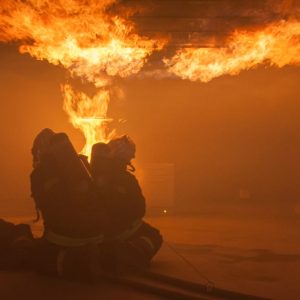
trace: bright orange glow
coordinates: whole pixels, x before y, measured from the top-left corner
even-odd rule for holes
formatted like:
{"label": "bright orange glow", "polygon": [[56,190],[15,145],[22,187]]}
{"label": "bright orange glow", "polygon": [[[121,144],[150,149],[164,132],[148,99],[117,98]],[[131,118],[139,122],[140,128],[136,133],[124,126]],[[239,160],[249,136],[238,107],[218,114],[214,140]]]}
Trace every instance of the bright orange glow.
{"label": "bright orange glow", "polygon": [[99,92],[91,98],[82,92],[75,92],[70,85],[65,84],[61,87],[64,95],[64,109],[68,114],[70,118],[70,121],[74,127],[81,130],[86,138],[86,144],[82,152],[85,155],[89,156],[91,152],[91,148],[94,143],[98,141],[108,142],[114,133],[115,132],[107,132],[107,123],[112,120],[106,118],[109,101],[109,93],[107,89],[99,90]]}
{"label": "bright orange glow", "polygon": [[280,67],[290,64],[296,65],[300,65],[300,22],[294,21],[282,21],[275,24],[270,25],[263,29],[251,32],[247,31],[235,31],[228,41],[227,47],[221,48],[185,48],[177,51],[174,57],[163,60],[168,67],[169,72],[187,80],[207,82],[215,78],[226,74],[233,75],[237,75],[243,70],[251,69],[263,63]]}
{"label": "bright orange glow", "polygon": [[[71,85],[67,84],[63,86],[64,108],[68,114],[72,124],[84,133],[87,142],[82,152],[88,156],[93,143],[100,141],[106,141],[112,136],[108,133],[107,126],[108,122],[107,111],[110,95],[110,86],[113,82],[113,76],[127,77],[139,72],[153,52],[161,50],[166,44],[166,40],[156,40],[141,36],[136,33],[132,22],[127,19],[114,15],[109,8],[118,0],[14,0],[2,0],[0,10],[0,42],[16,41],[20,43],[20,53],[27,53],[39,60],[45,60],[52,64],[66,68],[70,74],[92,83],[99,89],[93,97],[89,97],[81,92],[75,92]],[[263,28],[244,31],[238,30],[231,34],[223,48],[180,48],[173,57],[163,59],[168,72],[154,69],[148,73],[152,76],[164,76],[175,75],[181,78],[196,81],[208,82],[214,78],[227,74],[236,75],[242,71],[253,68],[261,64],[272,65],[282,67],[289,64],[300,65],[300,22],[296,20],[287,20],[269,24]]]}
{"label": "bright orange glow", "polygon": [[134,31],[133,25],[120,17],[111,15],[107,12],[107,8],[116,1],[112,0],[88,0],[84,1],[74,0],[55,1],[51,0],[41,0],[15,1],[5,0],[1,2],[0,15],[0,41],[21,41],[20,52],[29,54],[39,60],[46,60],[52,64],[62,66],[68,70],[72,76],[78,76],[92,83],[97,87],[101,88],[97,94],[91,98],[82,93],[74,93],[71,87],[67,85],[63,87],[65,102],[64,107],[73,125],[84,133],[87,143],[84,148],[83,152],[88,155],[93,143],[100,141],[106,141],[107,137],[105,133],[107,121],[105,121],[109,96],[108,87],[111,82],[111,76],[127,77],[140,71],[145,63],[147,58],[153,51],[161,48],[164,43],[139,36]]}

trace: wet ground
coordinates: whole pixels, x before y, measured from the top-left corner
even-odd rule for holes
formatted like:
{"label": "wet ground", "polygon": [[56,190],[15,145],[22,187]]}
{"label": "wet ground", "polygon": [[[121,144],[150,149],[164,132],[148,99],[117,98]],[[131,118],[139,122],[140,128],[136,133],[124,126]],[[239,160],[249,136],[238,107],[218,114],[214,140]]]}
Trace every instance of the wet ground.
{"label": "wet ground", "polygon": [[[188,217],[164,216],[148,218],[149,222],[161,229],[166,241],[162,249],[153,262],[152,269],[158,272],[218,287],[274,299],[293,300],[300,299],[300,219],[272,218],[260,218],[206,217]],[[32,273],[22,274],[7,272],[2,272],[0,280],[2,299],[20,299],[22,294],[31,299],[99,299],[100,295],[104,299],[158,299],[156,296],[147,295],[128,289],[106,284],[96,286],[59,280],[54,278],[40,277]],[[36,234],[41,233],[41,225],[32,226]],[[16,222],[21,218],[9,218]]]}

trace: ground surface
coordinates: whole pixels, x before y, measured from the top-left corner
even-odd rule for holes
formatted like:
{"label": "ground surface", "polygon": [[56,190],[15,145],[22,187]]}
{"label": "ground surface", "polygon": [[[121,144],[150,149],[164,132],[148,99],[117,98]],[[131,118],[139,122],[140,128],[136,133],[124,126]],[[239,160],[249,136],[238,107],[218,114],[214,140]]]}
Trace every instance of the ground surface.
{"label": "ground surface", "polygon": [[[300,219],[288,219],[281,218],[273,219],[269,218],[259,219],[245,218],[219,218],[205,217],[183,218],[167,217],[152,219],[152,223],[161,229],[172,249],[165,245],[165,249],[161,253],[153,267],[170,274],[176,274],[190,280],[205,282],[207,278],[214,282],[216,286],[237,291],[276,299],[293,300],[300,299]],[[185,257],[198,269],[198,273],[183,260],[179,261],[178,254],[174,254],[174,250]]]}
{"label": "ground surface", "polygon": [[[148,221],[160,228],[166,240],[165,244],[153,263],[152,269],[159,272],[178,277],[204,283],[210,280],[218,287],[256,295],[268,297],[273,299],[294,300],[300,299],[300,221],[296,219],[261,219],[218,217],[185,217],[166,216],[149,218]],[[64,281],[53,278],[41,277],[31,273],[19,274],[8,272],[0,272],[0,287],[1,299],[58,299],[103,299],[159,299],[153,296],[107,284],[93,286],[88,284]],[[37,234],[41,231],[40,225],[32,227]],[[9,218],[17,222],[20,218]]]}

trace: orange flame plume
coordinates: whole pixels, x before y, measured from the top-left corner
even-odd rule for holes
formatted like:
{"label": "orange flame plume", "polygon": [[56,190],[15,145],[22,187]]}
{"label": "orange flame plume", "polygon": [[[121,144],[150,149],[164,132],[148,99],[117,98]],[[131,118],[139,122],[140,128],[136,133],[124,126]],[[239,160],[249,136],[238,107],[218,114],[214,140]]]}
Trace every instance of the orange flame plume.
{"label": "orange flame plume", "polygon": [[[99,91],[91,98],[81,92],[75,92],[70,84],[63,85],[64,107],[73,125],[84,133],[87,142],[82,152],[89,156],[92,145],[96,142],[109,140],[113,133],[107,130],[108,123],[107,112],[110,99],[110,88],[113,76],[125,77],[139,73],[151,54],[162,49],[166,45],[166,40],[160,39],[151,39],[137,34],[132,23],[123,17],[114,15],[110,9],[118,0],[1,0],[0,15],[0,42],[17,41],[21,43],[20,52],[29,54],[39,60],[46,60],[52,64],[61,66],[67,69],[71,76],[76,76],[95,85]],[[237,30],[230,35],[225,46],[221,48],[180,48],[173,57],[163,59],[167,71],[155,70],[148,71],[151,76],[166,76],[175,75],[181,78],[196,81],[208,82],[214,78],[227,74],[234,75],[238,74],[243,70],[251,69],[261,64],[274,65],[280,67],[290,64],[300,65],[300,23],[294,15],[294,19],[287,19],[291,5],[291,1],[282,1],[286,20],[278,21],[259,29],[246,31]]]}
{"label": "orange flame plume", "polygon": [[300,22],[296,21],[280,21],[280,22],[266,26],[266,28],[252,32],[246,31],[235,31],[229,40],[226,48],[186,48],[178,50],[174,57],[164,60],[170,74],[174,74],[184,79],[195,81],[207,82],[215,78],[226,74],[237,75],[243,70],[251,69],[263,63],[280,67],[290,64],[296,65],[300,65]]}
{"label": "orange flame plume", "polygon": [[91,98],[82,92],[75,92],[71,86],[71,85],[66,84],[62,85],[62,89],[64,96],[64,110],[69,114],[70,121],[75,128],[79,128],[83,132],[86,139],[86,144],[82,152],[87,155],[91,152],[91,148],[94,143],[98,141],[108,142],[110,138],[114,133],[114,132],[107,133],[107,129],[106,125],[111,119],[106,118],[110,98],[109,97],[109,90],[99,90],[98,93]]}
{"label": "orange flame plume", "polygon": [[107,124],[106,119],[107,106],[109,102],[109,93],[107,89],[110,82],[110,76],[126,77],[139,72],[145,63],[148,56],[154,51],[163,47],[163,42],[151,40],[140,36],[134,33],[133,25],[120,17],[110,15],[107,10],[116,0],[88,0],[84,1],[78,0],[14,0],[2,0],[0,11],[0,41],[21,41],[20,52],[29,54],[39,60],[46,60],[53,65],[60,65],[67,69],[71,75],[80,77],[100,88],[107,87],[103,92],[102,88],[94,97],[90,98],[82,93],[74,93],[70,85],[65,85],[63,89],[64,99],[64,109],[68,114],[73,125],[84,133],[87,143],[83,150],[84,154],[89,155],[92,144],[99,141],[106,141],[108,137],[105,129]]}

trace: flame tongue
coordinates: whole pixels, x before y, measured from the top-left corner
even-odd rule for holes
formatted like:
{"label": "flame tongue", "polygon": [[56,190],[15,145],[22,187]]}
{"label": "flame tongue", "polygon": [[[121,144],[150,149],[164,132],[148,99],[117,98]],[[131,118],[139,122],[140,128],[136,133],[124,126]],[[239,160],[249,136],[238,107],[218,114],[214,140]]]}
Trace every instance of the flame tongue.
{"label": "flame tongue", "polygon": [[155,50],[164,46],[160,42],[141,37],[133,32],[133,24],[119,17],[107,15],[106,8],[117,1],[111,0],[102,1],[94,0],[83,1],[77,0],[54,1],[48,0],[4,1],[1,9],[0,28],[0,39],[8,41],[15,40],[23,41],[20,49],[20,53],[27,53],[40,60],[46,60],[55,65],[61,65],[69,70],[73,75],[82,77],[91,82],[101,86],[103,74],[125,77],[138,72],[143,66],[147,57]]}
{"label": "flame tongue", "polygon": [[235,75],[243,71],[255,67],[260,64],[267,63],[281,67],[289,64],[300,65],[300,22],[294,21],[281,21],[281,22],[270,25],[263,29],[254,32],[238,31],[234,32],[230,39],[226,48],[187,48],[178,50],[174,57],[164,60],[169,72],[174,74],[184,79],[189,79],[193,81],[198,81],[207,82],[215,78],[225,74]]}
{"label": "flame tongue", "polygon": [[[126,19],[112,14],[107,11],[116,0],[1,0],[0,15],[0,41],[4,42],[13,41],[21,41],[20,52],[27,53],[40,60],[46,60],[50,63],[66,68],[71,75],[79,77],[94,84],[99,90],[92,98],[81,92],[75,92],[71,85],[67,84],[62,86],[64,98],[64,109],[68,113],[71,123],[82,131],[86,138],[86,145],[83,150],[85,154],[90,155],[90,149],[95,142],[109,140],[111,136],[107,129],[108,120],[107,115],[108,105],[110,100],[109,89],[113,76],[126,77],[137,73],[141,70],[149,56],[155,51],[163,48],[165,41],[146,38],[135,33],[133,24]],[[174,74],[180,78],[206,82],[225,74],[237,75],[241,70],[249,69],[263,63],[280,67],[289,64],[300,65],[300,23],[297,19],[272,23],[259,30],[235,31],[227,40],[227,44],[222,48],[179,48],[174,56],[164,60],[167,72],[153,71],[154,76]],[[283,1],[285,9],[290,12],[291,1]]]}
{"label": "flame tongue", "polygon": [[133,32],[133,25],[120,17],[114,16],[107,13],[107,8],[117,1],[114,0],[62,0],[29,0],[25,1],[19,0],[12,1],[8,0],[2,0],[0,11],[0,41],[11,41],[18,40],[23,42],[20,48],[20,53],[27,53],[40,60],[46,60],[53,65],[60,65],[67,69],[71,75],[80,77],[92,83],[101,89],[91,98],[81,92],[75,92],[69,84],[62,87],[64,98],[64,109],[68,113],[71,123],[85,134],[86,144],[82,152],[90,156],[90,149],[95,142],[108,140],[110,136],[107,132],[106,127],[108,122],[106,117],[109,98],[108,86],[111,82],[109,77],[114,76],[126,77],[139,72],[145,63],[147,58],[153,51],[162,47],[162,43],[139,36]]}
{"label": "flame tongue", "polygon": [[107,123],[111,120],[106,118],[110,98],[109,97],[109,91],[105,89],[99,90],[93,97],[89,97],[82,92],[75,92],[71,86],[66,84],[61,87],[64,95],[64,109],[68,114],[71,122],[74,127],[79,129],[83,132],[86,139],[86,144],[82,151],[83,155],[90,156],[92,145],[98,141],[107,142],[113,134],[113,132],[108,132],[107,127]]}

